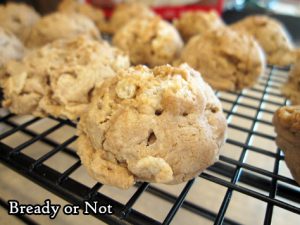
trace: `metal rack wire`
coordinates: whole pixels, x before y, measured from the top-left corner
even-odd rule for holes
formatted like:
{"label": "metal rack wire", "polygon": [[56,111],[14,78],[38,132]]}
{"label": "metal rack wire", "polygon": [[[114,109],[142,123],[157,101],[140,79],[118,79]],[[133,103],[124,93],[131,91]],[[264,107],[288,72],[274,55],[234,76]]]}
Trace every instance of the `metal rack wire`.
{"label": "metal rack wire", "polygon": [[[54,132],[62,127],[76,127],[72,122],[53,118],[48,118],[57,123],[41,132],[34,131],[29,127],[42,120],[42,119],[32,117],[20,123],[14,121],[15,116],[2,109],[0,116],[0,159],[2,163],[41,186],[71,203],[83,206],[83,200],[99,201],[103,204],[112,204],[115,213],[111,215],[93,215],[110,224],[170,224],[178,211],[182,208],[211,221],[215,224],[221,224],[236,225],[241,223],[231,218],[228,218],[226,213],[233,193],[238,192],[266,203],[266,209],[263,223],[267,225],[272,223],[274,207],[278,207],[296,214],[300,217],[300,189],[294,180],[286,176],[279,174],[279,164],[285,159],[280,149],[269,149],[273,147],[258,147],[253,144],[253,136],[274,142],[275,137],[257,128],[258,124],[272,126],[271,118],[276,108],[288,103],[280,94],[280,86],[287,77],[288,70],[272,67],[268,67],[267,73],[261,77],[257,85],[251,89],[240,92],[216,92],[224,105],[224,112],[227,117],[230,129],[245,133],[245,142],[238,137],[229,136],[226,143],[242,150],[237,160],[225,154],[221,154],[220,161],[201,174],[198,179],[204,179],[226,188],[224,197],[217,213],[216,213],[185,198],[195,183],[195,179],[186,183],[178,196],[146,183],[136,184],[136,190],[126,203],[122,203],[101,192],[103,185],[97,182],[92,188],[70,176],[82,166],[74,150],[69,147],[78,138],[72,134],[68,139],[61,143],[49,136]],[[162,221],[158,221],[145,213],[140,212],[134,207],[144,193],[148,193],[172,204],[171,208]],[[75,163],[71,164],[62,172],[47,166],[44,162],[59,152],[69,155],[75,159]],[[274,160],[273,170],[271,171],[246,162],[248,152],[254,152]],[[27,154],[24,149],[37,142],[41,142],[51,147],[51,150],[36,159]],[[5,139],[19,132],[25,134],[30,138],[17,146],[12,147],[5,143]],[[250,126],[245,126],[241,123],[234,123],[232,117],[248,120]],[[37,224],[25,216],[18,215],[26,224]],[[240,112],[240,108],[254,112],[252,114]],[[0,201],[2,207],[7,207],[5,201]],[[245,98],[256,104],[250,104],[244,101]],[[269,114],[266,118],[260,114]]]}

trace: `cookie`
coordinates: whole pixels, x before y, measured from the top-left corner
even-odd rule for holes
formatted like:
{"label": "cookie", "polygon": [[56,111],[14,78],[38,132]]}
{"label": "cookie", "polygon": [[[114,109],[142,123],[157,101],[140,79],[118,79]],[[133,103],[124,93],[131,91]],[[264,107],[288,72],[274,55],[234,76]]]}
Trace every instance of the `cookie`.
{"label": "cookie", "polygon": [[93,22],[88,18],[80,14],[72,13],[67,14],[58,12],[47,15],[44,17],[33,26],[31,30],[27,40],[25,43],[27,47],[32,48],[36,48],[59,39],[74,37],[83,34],[88,35],[95,39],[100,39],[100,34],[97,28]]}
{"label": "cookie", "polygon": [[92,6],[89,4],[81,3],[75,0],[64,0],[59,4],[58,9],[58,11],[66,13],[78,13],[83,15],[87,17],[93,21],[96,25],[101,32],[104,29],[103,26],[107,27],[104,13],[100,8],[96,8]]}
{"label": "cookie", "polygon": [[125,189],[130,187],[137,181],[143,181],[170,184],[175,184],[184,182],[198,175],[209,166],[213,164],[218,158],[220,148],[224,142],[226,129],[226,120],[223,113],[221,104],[208,84],[204,82],[199,73],[190,68],[186,63],[177,68],[169,65],[159,66],[152,69],[142,65],[119,71],[116,77],[106,80],[101,87],[95,94],[89,108],[81,117],[78,126],[79,139],[77,151],[83,164],[91,176],[99,182]]}
{"label": "cookie", "polygon": [[292,68],[290,72],[288,81],[283,85],[282,90],[283,94],[288,98],[290,99],[293,105],[300,105],[300,53],[295,63]]}
{"label": "cookie", "polygon": [[207,82],[214,88],[218,90],[240,90],[244,88],[253,86],[260,74],[264,73],[264,65],[265,63],[263,53],[257,42],[252,37],[245,34],[239,33],[229,28],[224,27],[219,29],[209,31],[202,35],[194,36],[186,45],[181,54],[180,59],[175,62],[175,64],[186,62],[192,67],[200,72],[205,80]]}
{"label": "cookie", "polygon": [[3,106],[9,108],[13,113],[20,114],[31,114],[41,117],[49,115],[56,117],[67,118],[71,120],[76,120],[86,108],[89,103],[95,88],[101,85],[104,80],[115,75],[118,70],[129,67],[129,58],[119,50],[110,46],[107,42],[96,41],[86,36],[80,36],[74,38],[58,40],[38,49],[32,51],[24,57],[21,62],[11,62],[7,64],[3,87],[4,97]]}
{"label": "cookie", "polygon": [[111,33],[113,34],[119,30],[131,20],[135,18],[140,18],[138,19],[146,18],[150,18],[155,16],[155,14],[149,7],[144,4],[136,2],[134,3],[126,3],[118,4],[114,10],[109,22],[109,26],[106,32]]}
{"label": "cookie", "polygon": [[289,65],[293,63],[295,59],[295,53],[288,34],[283,25],[278,21],[272,18],[265,16],[261,16],[258,15],[254,16],[250,16],[232,25],[231,28],[241,32],[244,32],[251,35],[256,39],[263,49],[266,55],[267,61],[268,64],[280,66],[285,66]]}
{"label": "cookie", "polygon": [[130,55],[130,59],[133,64],[145,64],[151,67],[164,64],[171,63],[174,58],[178,57],[179,54],[183,46],[183,43],[178,32],[172,25],[158,17],[152,17],[154,18],[133,19],[117,32],[113,38],[113,44],[126,52]]}
{"label": "cookie", "polygon": [[273,119],[273,125],[274,123],[276,134],[277,132],[276,142],[279,148],[283,150],[285,154],[285,161],[293,176],[296,181],[300,184],[300,105],[295,106],[288,106],[282,107],[275,112]]}
{"label": "cookie", "polygon": [[[0,27],[0,50],[1,48],[0,55],[0,71],[4,65],[9,61],[12,60],[19,60],[23,57],[25,53],[25,49],[23,45],[18,38],[16,38],[14,34]],[[1,76],[0,78],[1,80]]]}
{"label": "cookie", "polygon": [[191,12],[186,12],[181,14],[180,17],[173,22],[175,26],[181,35],[182,39],[187,42],[190,38],[196,35],[205,33],[206,32],[213,29],[217,29],[220,27],[224,26],[224,24],[222,20],[217,14],[215,11],[206,12],[202,11],[189,11]]}
{"label": "cookie", "polygon": [[0,5],[0,27],[2,27],[11,32],[15,35],[22,41],[24,41],[27,39],[28,31],[40,18],[39,14],[31,7],[25,4],[19,3],[9,3],[5,5]]}

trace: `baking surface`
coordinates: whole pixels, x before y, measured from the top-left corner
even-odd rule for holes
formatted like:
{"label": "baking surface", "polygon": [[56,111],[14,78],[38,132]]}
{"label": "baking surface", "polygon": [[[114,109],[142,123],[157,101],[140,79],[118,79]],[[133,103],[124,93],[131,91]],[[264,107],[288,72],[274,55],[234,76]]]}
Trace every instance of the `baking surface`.
{"label": "baking surface", "polygon": [[[258,147],[276,154],[277,148],[274,141],[255,134],[255,132],[262,133],[268,136],[276,137],[272,126],[256,121],[254,125],[252,120],[237,116],[239,113],[253,118],[257,112],[259,119],[271,122],[273,114],[265,111],[257,111],[246,106],[258,107],[263,96],[261,108],[273,111],[277,109],[278,105],[272,103],[284,104],[285,99],[276,95],[263,94],[257,90],[263,90],[267,81],[268,83],[267,93],[280,93],[279,85],[286,80],[286,71],[274,71],[272,78],[268,80],[269,68],[265,76],[261,77],[257,85],[252,89],[244,90],[242,95],[225,92],[217,92],[223,103],[224,110],[228,112],[232,111],[236,114],[229,114],[228,121],[232,126],[228,128],[228,136],[230,140],[236,140],[243,143],[250,138],[249,146]],[[45,199],[51,199],[52,203],[65,205],[67,202],[18,174],[0,163],[0,196],[5,200],[15,199],[24,204],[42,204]],[[264,224],[267,203],[233,190],[233,195],[230,201],[225,217],[242,224]],[[186,200],[213,212],[218,213],[227,189],[223,186],[200,177],[196,179],[186,198]],[[144,192],[133,207],[136,210],[162,222],[172,207],[172,204],[148,192]],[[97,218],[80,214],[79,216],[65,216],[61,211],[54,221],[45,216],[29,216],[39,223],[44,224],[103,224]],[[274,168],[275,158],[253,151],[248,150],[244,159],[244,163],[272,172]],[[78,160],[60,151],[44,162],[44,164],[62,173]],[[177,213],[171,224],[213,224],[213,222],[181,207]],[[272,224],[299,224],[300,216],[287,210],[275,206],[272,219]],[[126,191],[104,185],[99,191],[125,205],[137,188],[134,187]],[[36,160],[54,148],[40,141],[36,141],[21,151]],[[76,135],[75,129],[69,126],[63,126],[46,137],[61,143]],[[27,128],[36,132],[41,133],[59,123],[55,119],[44,118],[34,123]],[[14,148],[31,138],[27,135],[19,131],[0,141]],[[91,188],[97,183],[87,175],[85,170],[82,166],[69,176]],[[223,147],[221,155],[238,161],[243,148],[229,143]],[[178,196],[186,184],[170,186],[154,184],[155,187]],[[0,224],[23,224],[14,217],[8,216],[4,209],[0,207]],[[284,162],[280,161],[278,174],[292,178]],[[31,120],[31,116],[16,116],[9,119],[19,124]],[[268,196],[269,193],[239,182],[236,184]],[[0,122],[0,135],[11,128],[6,124]],[[250,134],[234,127],[236,126],[249,129],[253,126],[254,133]],[[300,208],[300,204],[276,196],[276,198]],[[207,170],[206,173],[230,181],[230,179]],[[0,109],[0,118],[7,114],[6,110]],[[68,148],[76,149],[76,144],[72,143]],[[300,193],[300,188],[290,185]],[[232,108],[233,100],[238,103]]]}

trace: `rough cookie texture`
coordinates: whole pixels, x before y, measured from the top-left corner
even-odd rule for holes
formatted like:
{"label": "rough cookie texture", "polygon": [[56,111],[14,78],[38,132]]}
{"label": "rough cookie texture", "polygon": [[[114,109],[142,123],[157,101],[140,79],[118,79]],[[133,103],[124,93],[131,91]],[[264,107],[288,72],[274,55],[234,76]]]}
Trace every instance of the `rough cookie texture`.
{"label": "rough cookie texture", "polygon": [[23,58],[22,62],[11,62],[7,64],[3,84],[4,98],[3,105],[16,114],[32,114],[38,116],[45,116],[49,114],[58,117],[67,118],[73,120],[77,119],[86,108],[93,94],[94,89],[101,85],[104,79],[114,76],[119,69],[129,67],[129,60],[127,56],[115,48],[111,47],[108,43],[96,41],[84,36],[80,36],[75,38],[59,40],[31,52]]}
{"label": "rough cookie texture", "polygon": [[233,29],[247,33],[251,35],[256,39],[263,49],[266,55],[267,59],[267,63],[272,65],[285,66],[289,65],[294,62],[295,58],[294,50],[287,32],[282,24],[278,21],[272,18],[265,16],[250,16],[236,23],[231,26]]}
{"label": "rough cookie texture", "polygon": [[224,24],[220,17],[218,16],[216,12],[212,11],[208,12],[200,11],[190,11],[192,12],[188,12],[182,13],[180,17],[174,21],[174,24],[184,40],[187,41],[192,37],[198,34],[202,34],[208,31],[213,29],[217,29],[220,27],[224,26]]}
{"label": "rough cookie texture", "polygon": [[183,43],[178,32],[172,25],[158,17],[153,18],[139,19],[134,19],[132,20],[116,33],[113,39],[113,44],[126,52],[130,55],[130,59],[133,64],[146,64],[151,67],[166,64],[172,62],[172,60],[178,56],[183,46]]}
{"label": "rough cookie texture", "polygon": [[226,129],[226,121],[222,111],[222,107],[219,101],[208,84],[204,82],[199,73],[190,68],[186,63],[177,68],[167,65],[156,67],[152,70],[141,65],[120,71],[116,77],[106,80],[95,95],[87,111],[81,117],[78,127],[79,131],[78,152],[83,164],[87,169],[90,175],[101,183],[116,186],[120,188],[128,188],[138,181],[142,181],[172,184],[184,182],[196,176],[218,159],[219,151],[223,143]]}
{"label": "rough cookie texture", "polygon": [[297,105],[299,105],[300,103],[300,53],[295,63],[292,68],[290,72],[288,82],[283,85],[282,90],[283,94],[288,98],[291,100],[292,104]]}
{"label": "rough cookie texture", "polygon": [[97,28],[93,22],[88,18],[83,15],[75,13],[63,13],[58,12],[51,14],[44,17],[38,22],[36,24],[31,30],[27,40],[25,43],[27,47],[33,48],[40,47],[46,44],[54,41],[60,39],[73,37],[84,34],[90,36],[95,39],[100,39],[100,34]]}
{"label": "rough cookie texture", "polygon": [[149,7],[144,4],[136,2],[137,3],[126,3],[118,4],[115,9],[113,13],[109,22],[109,29],[106,31],[109,33],[114,33],[121,29],[121,28],[131,20],[135,18],[140,18],[138,19],[146,18],[150,18],[155,16],[155,14]]}
{"label": "rough cookie texture", "polygon": [[295,106],[290,106],[282,107],[276,111],[273,119],[273,123],[275,127],[275,130],[277,134],[276,141],[277,145],[284,151],[285,155],[285,159],[286,163],[292,174],[295,180],[300,184],[300,105]]}
{"label": "rough cookie texture", "polygon": [[74,0],[64,0],[59,4],[58,9],[61,12],[71,13],[73,12],[78,13],[84,15],[92,20],[100,30],[101,32],[103,28],[103,26],[105,27],[107,26],[106,24],[105,17],[103,12],[100,8],[96,8],[90,5],[91,4],[79,3],[78,1]]}
{"label": "rough cookie texture", "polygon": [[205,80],[207,82],[214,88],[220,90],[237,90],[254,85],[257,79],[264,71],[264,58],[262,50],[253,38],[247,35],[236,32],[228,28],[223,27],[217,30],[212,30],[202,35],[198,35],[192,38],[187,44],[183,50],[179,60],[175,64],[186,62],[192,67],[200,72]]}
{"label": "rough cookie texture", "polygon": [[[25,49],[23,45],[18,38],[15,37],[15,35],[8,31],[0,27],[0,71],[4,65],[5,64],[10,60],[20,60],[23,56],[25,52]],[[1,74],[1,70],[0,72]]]}
{"label": "rough cookie texture", "polygon": [[17,36],[21,41],[25,41],[27,37],[28,33],[28,31],[40,18],[39,14],[31,7],[25,4],[17,3],[9,3],[5,5],[0,5],[0,26],[11,32]]}

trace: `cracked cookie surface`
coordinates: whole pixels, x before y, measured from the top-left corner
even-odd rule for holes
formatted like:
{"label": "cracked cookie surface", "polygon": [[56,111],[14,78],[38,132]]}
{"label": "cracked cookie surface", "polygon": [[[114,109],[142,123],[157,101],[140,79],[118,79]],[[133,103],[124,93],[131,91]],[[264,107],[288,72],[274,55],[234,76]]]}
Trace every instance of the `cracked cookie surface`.
{"label": "cracked cookie surface", "polygon": [[121,70],[116,77],[106,80],[101,87],[95,94],[89,108],[82,116],[78,125],[79,138],[77,151],[84,165],[91,176],[101,183],[116,186],[120,188],[128,188],[138,181],[143,181],[170,184],[177,184],[188,180],[198,175],[206,168],[214,163],[218,158],[220,148],[224,142],[226,129],[226,120],[223,113],[221,104],[208,84],[204,82],[199,73],[185,64],[178,67],[172,67],[168,65],[160,66],[150,69],[144,66],[132,67],[126,70]]}
{"label": "cracked cookie surface", "polygon": [[113,44],[126,52],[130,55],[130,59],[133,64],[145,64],[151,67],[170,63],[178,56],[183,46],[183,43],[179,34],[173,25],[165,21],[158,17],[153,18],[139,19],[132,20],[116,33],[113,39]]}
{"label": "cracked cookie surface", "polygon": [[192,67],[201,73],[205,81],[209,83],[214,88],[220,90],[240,90],[244,88],[253,86],[260,75],[264,72],[265,64],[263,53],[256,41],[250,36],[233,31],[229,28],[224,27],[219,29],[210,31],[202,35],[194,36],[187,44],[182,51],[180,58],[174,62],[175,65],[186,62]]}
{"label": "cracked cookie surface", "polygon": [[38,116],[42,116],[51,115],[57,117],[67,118],[71,120],[76,120],[86,108],[93,94],[94,89],[101,85],[106,78],[114,76],[119,69],[129,67],[129,57],[119,50],[111,46],[105,41],[100,42],[93,40],[89,37],[85,36],[56,41],[41,48],[32,51],[20,62],[13,61],[7,64],[3,78],[3,84],[4,98],[3,105],[16,114],[32,114]]}

